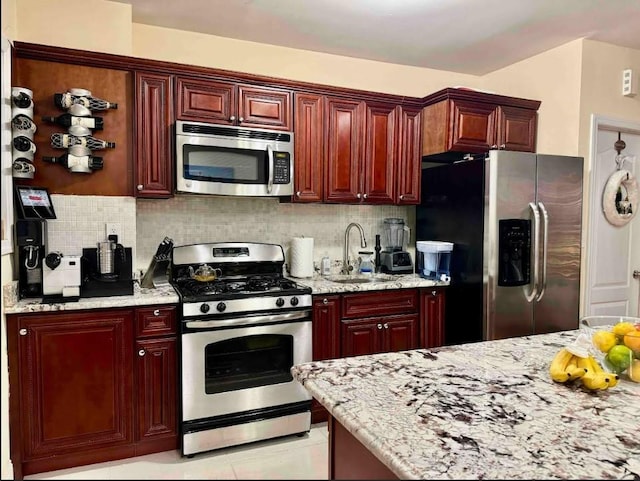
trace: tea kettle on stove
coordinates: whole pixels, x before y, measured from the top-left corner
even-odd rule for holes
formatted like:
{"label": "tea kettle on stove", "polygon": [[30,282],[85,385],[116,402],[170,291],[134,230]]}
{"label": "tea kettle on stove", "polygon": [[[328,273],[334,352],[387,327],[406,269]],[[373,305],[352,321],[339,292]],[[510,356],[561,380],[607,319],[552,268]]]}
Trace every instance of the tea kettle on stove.
{"label": "tea kettle on stove", "polygon": [[196,280],[200,282],[205,282],[214,281],[222,275],[222,272],[220,268],[213,268],[207,264],[202,264],[194,271],[193,267],[189,265],[189,274],[191,278]]}

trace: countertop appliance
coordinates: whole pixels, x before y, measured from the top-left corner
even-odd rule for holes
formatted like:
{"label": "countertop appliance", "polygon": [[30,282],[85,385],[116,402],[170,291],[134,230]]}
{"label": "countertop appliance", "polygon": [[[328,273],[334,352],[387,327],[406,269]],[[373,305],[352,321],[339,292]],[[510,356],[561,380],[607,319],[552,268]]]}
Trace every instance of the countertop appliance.
{"label": "countertop appliance", "polygon": [[79,298],[81,281],[81,256],[73,255],[64,255],[60,252],[54,251],[47,254],[44,260],[43,273],[43,302],[55,302],[61,300],[66,301]]}
{"label": "countertop appliance", "polygon": [[129,295],[133,294],[133,282],[132,249],[119,244],[117,236],[111,235],[107,241],[98,242],[96,248],[82,248],[82,276],[81,297],[100,297]]}
{"label": "countertop appliance", "polygon": [[383,236],[384,248],[380,253],[380,271],[391,274],[402,274],[413,273],[413,265],[410,254],[405,250],[410,240],[410,229],[401,218],[386,218],[383,222]]}
{"label": "countertop appliance", "polygon": [[198,122],[176,121],[176,171],[178,192],[238,196],[289,196],[293,195],[294,145],[294,132],[217,125]]}
{"label": "countertop appliance", "polygon": [[46,251],[47,229],[47,224],[45,219],[17,219],[15,222],[16,255],[15,259],[18,281],[18,290],[20,298],[33,297],[41,297],[43,288],[43,274],[42,267]]}
{"label": "countertop appliance", "polygon": [[[180,325],[182,397],[181,416],[182,454],[188,456],[201,452],[250,442],[309,431],[311,398],[307,391],[290,375],[292,365],[312,361],[311,289],[283,277],[284,253],[281,245],[231,242],[186,245],[173,247],[170,281],[178,293],[181,301],[181,321]],[[215,275],[201,276],[201,272],[214,272]]]}
{"label": "countertop appliance", "polygon": [[493,150],[484,158],[422,168],[422,201],[416,210],[416,240],[442,240],[454,243],[451,265],[451,281],[446,293],[445,320],[445,343],[449,344],[506,338],[574,329],[578,328],[579,304],[583,163],[583,158],[497,150]]}

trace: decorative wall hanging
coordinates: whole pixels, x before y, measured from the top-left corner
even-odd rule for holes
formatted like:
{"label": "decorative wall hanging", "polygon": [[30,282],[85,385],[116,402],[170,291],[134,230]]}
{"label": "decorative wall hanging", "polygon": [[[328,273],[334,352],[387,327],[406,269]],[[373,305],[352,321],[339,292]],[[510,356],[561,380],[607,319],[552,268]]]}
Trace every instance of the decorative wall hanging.
{"label": "decorative wall hanging", "polygon": [[11,124],[12,130],[12,176],[18,178],[34,179],[35,173],[35,167],[33,163],[36,146],[33,139],[36,131],[36,127],[33,121],[33,92],[29,89],[21,87],[13,87],[11,94],[12,116]]}
{"label": "decorative wall hanging", "polygon": [[117,109],[117,104],[93,97],[89,90],[77,88],[71,88],[67,92],[54,94],[54,105],[67,110],[67,112],[58,116],[45,116],[43,120],[68,128],[68,133],[52,133],[51,138],[51,146],[55,148],[67,148],[68,152],[59,156],[43,156],[43,161],[62,165],[75,173],[91,173],[96,170],[101,170],[104,166],[103,158],[94,156],[92,150],[115,148],[115,142],[105,141],[92,136],[92,130],[102,130],[104,126],[104,118],[92,116],[92,110],[100,110]]}
{"label": "decorative wall hanging", "polygon": [[605,185],[603,196],[603,212],[608,222],[617,227],[623,226],[633,219],[638,209],[638,185],[636,180],[631,172],[623,168],[624,160],[631,160],[630,157],[621,155],[621,151],[627,146],[620,138],[621,133],[618,133],[618,139],[613,146],[617,152],[615,160],[616,164],[616,171],[610,176]]}

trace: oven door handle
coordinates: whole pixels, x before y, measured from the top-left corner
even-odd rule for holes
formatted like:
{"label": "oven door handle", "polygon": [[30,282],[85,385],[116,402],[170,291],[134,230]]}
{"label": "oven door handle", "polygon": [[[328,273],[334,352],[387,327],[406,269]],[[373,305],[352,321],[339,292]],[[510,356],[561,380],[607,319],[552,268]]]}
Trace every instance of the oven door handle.
{"label": "oven door handle", "polygon": [[307,318],[310,320],[311,310],[305,310],[288,313],[267,315],[251,316],[218,320],[208,320],[186,321],[186,327],[192,329],[223,328],[239,326],[249,326],[267,323],[276,323],[290,321],[294,321]]}

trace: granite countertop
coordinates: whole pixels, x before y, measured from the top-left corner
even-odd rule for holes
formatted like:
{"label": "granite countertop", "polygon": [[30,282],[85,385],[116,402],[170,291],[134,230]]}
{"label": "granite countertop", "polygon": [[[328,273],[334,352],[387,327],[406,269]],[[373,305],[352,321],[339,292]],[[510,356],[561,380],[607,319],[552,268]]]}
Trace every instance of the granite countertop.
{"label": "granite countertop", "polygon": [[178,303],[179,299],[178,295],[170,284],[151,289],[139,287],[138,282],[134,282],[134,291],[132,295],[103,297],[81,298],[76,302],[65,302],[49,304],[43,303],[41,298],[23,299],[13,302],[6,300],[12,296],[5,296],[4,313],[9,314],[28,313],[58,311],[114,308],[123,307]]}
{"label": "granite countertop", "polygon": [[334,275],[326,277],[315,275],[311,278],[299,278],[289,277],[299,284],[311,287],[313,294],[345,293],[378,290],[441,286],[448,286],[449,282],[436,281],[424,279],[417,274],[389,275],[383,274],[373,274],[374,277],[382,277],[391,279],[393,280],[382,282],[371,282],[352,284],[342,284],[331,281],[330,278],[338,279],[347,277],[358,278],[366,278],[366,275],[353,275],[349,276],[341,275]]}
{"label": "granite countertop", "polygon": [[640,385],[624,378],[614,387],[604,391],[589,392],[579,385],[554,384],[547,373],[550,361],[559,349],[575,340],[578,331],[566,332],[436,348],[312,362],[294,366],[291,373],[330,413],[400,479],[639,479],[640,469]]}

